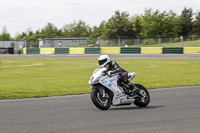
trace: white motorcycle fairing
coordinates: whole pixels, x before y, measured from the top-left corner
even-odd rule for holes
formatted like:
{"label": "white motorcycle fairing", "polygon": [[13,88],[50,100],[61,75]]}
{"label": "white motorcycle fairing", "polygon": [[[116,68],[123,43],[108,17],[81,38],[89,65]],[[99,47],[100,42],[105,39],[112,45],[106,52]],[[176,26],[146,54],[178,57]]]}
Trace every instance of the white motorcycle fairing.
{"label": "white motorcycle fairing", "polygon": [[[119,76],[118,74],[113,75],[110,77],[107,75],[102,75],[103,72],[107,70],[107,68],[98,68],[100,69],[96,69],[93,73],[93,74],[90,79],[88,83],[93,87],[93,85],[98,83],[102,85],[106,88],[113,92],[114,96],[113,94],[112,105],[117,106],[117,105],[130,104],[134,102],[135,100],[135,98],[130,98],[124,93],[123,88],[118,85],[117,83]],[[130,81],[138,74],[134,72],[130,73],[129,72],[128,79]]]}

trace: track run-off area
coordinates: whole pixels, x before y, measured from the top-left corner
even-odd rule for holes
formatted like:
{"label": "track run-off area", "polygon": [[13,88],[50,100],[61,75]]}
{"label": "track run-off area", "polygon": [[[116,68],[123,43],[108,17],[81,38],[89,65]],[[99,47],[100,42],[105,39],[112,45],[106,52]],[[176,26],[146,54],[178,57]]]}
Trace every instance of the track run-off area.
{"label": "track run-off area", "polygon": [[[200,86],[188,86],[186,87],[180,87],[149,90],[151,98],[151,101],[148,107],[144,108],[140,108],[133,105],[127,106],[112,107],[108,110],[102,111],[96,108],[91,101],[89,94],[68,96],[51,97],[43,98],[18,99],[8,100],[0,100],[0,133],[88,133],[92,132],[97,133],[110,133],[114,132],[131,133],[198,133],[200,130],[200,90]],[[200,60],[200,54],[191,55],[173,54],[125,54],[119,55],[108,55],[113,59],[147,60],[152,59],[167,59],[190,60]],[[0,58],[7,59],[97,59],[99,55],[94,55],[88,54],[90,55],[0,55]]]}
{"label": "track run-off area", "polygon": [[200,117],[199,113],[200,107],[199,105],[200,101],[200,86],[192,86],[190,87],[181,87],[149,90],[151,97],[151,101],[148,107],[144,108],[139,108],[133,105],[127,106],[112,107],[108,110],[102,111],[96,108],[91,102],[89,94],[82,95],[66,96],[42,98],[21,99],[13,100],[0,100],[0,132],[5,133],[90,133],[88,132],[101,133],[103,132],[108,133],[114,132],[133,133],[182,133],[198,133],[200,129]]}

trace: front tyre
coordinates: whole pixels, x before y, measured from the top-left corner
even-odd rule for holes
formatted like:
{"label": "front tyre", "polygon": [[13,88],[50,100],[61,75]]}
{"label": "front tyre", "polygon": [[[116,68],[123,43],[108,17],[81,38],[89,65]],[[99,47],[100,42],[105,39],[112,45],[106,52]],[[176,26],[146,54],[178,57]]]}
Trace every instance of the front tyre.
{"label": "front tyre", "polygon": [[91,99],[94,105],[98,108],[102,110],[106,110],[110,108],[111,104],[111,99],[108,93],[106,91],[105,93],[105,97],[102,97],[98,89],[93,89],[91,93]]}
{"label": "front tyre", "polygon": [[150,97],[149,93],[145,87],[139,84],[135,84],[136,87],[138,88],[139,92],[143,97],[136,97],[135,100],[134,104],[139,107],[146,107],[150,102]]}

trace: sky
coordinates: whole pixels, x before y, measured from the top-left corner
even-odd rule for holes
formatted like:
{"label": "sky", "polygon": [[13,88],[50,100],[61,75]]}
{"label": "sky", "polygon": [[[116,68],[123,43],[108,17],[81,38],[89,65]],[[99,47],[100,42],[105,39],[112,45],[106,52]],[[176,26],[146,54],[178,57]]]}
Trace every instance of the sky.
{"label": "sky", "polygon": [[200,11],[200,0],[97,0],[99,1],[91,0],[0,0],[0,33],[1,35],[4,25],[7,30],[11,35],[11,37],[15,37],[17,33],[26,32],[28,28],[35,32],[37,29],[43,29],[47,24],[49,22],[53,24],[58,28],[62,28],[65,24],[69,24],[76,20],[76,21],[80,20],[84,21],[92,27],[96,25],[98,26],[103,20],[107,21],[117,10],[121,11],[126,11],[132,16],[139,14],[139,15],[143,14],[145,9],[150,8],[154,10],[167,11],[172,10],[180,15],[185,6],[187,8],[192,8],[194,12]]}

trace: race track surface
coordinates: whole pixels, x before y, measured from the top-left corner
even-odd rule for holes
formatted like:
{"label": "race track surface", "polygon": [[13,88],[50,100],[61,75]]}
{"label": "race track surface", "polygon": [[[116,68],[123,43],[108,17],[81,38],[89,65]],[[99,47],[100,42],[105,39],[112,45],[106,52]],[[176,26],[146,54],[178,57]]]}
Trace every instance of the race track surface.
{"label": "race track surface", "polygon": [[151,102],[149,106],[145,108],[139,108],[133,105],[128,106],[112,107],[106,111],[102,111],[96,108],[92,103],[88,94],[84,95],[55,97],[30,99],[6,100],[0,100],[0,132],[3,133],[91,133],[141,133],[198,133],[200,130],[200,86],[194,86],[192,87],[181,87],[164,89],[150,90]]}
{"label": "race track surface", "polygon": [[[178,59],[183,60],[181,59],[190,60],[200,60],[200,54],[112,54],[108,56],[112,57],[110,58],[113,59],[123,59],[140,60],[158,59]],[[59,54],[51,55],[44,55],[36,54],[38,55],[33,55],[27,54],[29,55],[0,55],[0,60],[1,58],[6,59],[99,59],[97,58],[101,55],[99,54],[81,54],[83,55],[74,54],[58,55]]]}

